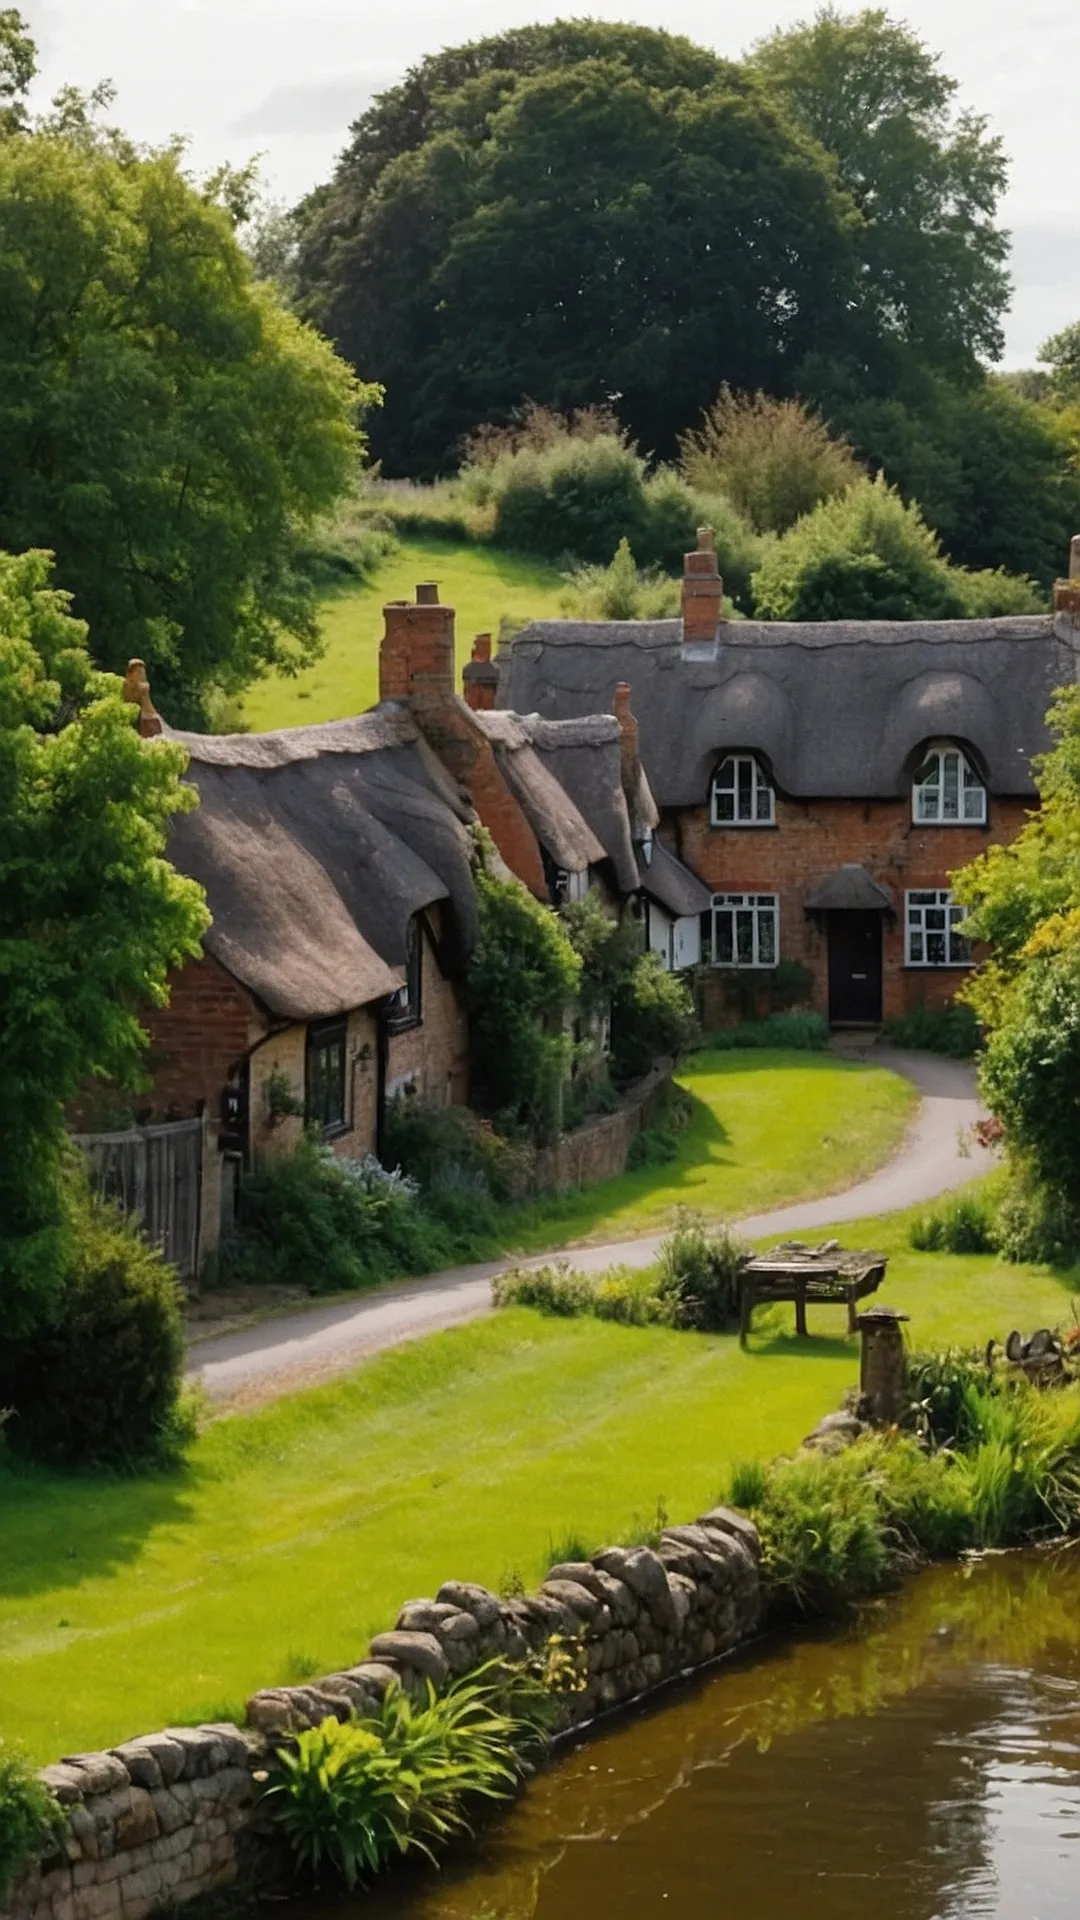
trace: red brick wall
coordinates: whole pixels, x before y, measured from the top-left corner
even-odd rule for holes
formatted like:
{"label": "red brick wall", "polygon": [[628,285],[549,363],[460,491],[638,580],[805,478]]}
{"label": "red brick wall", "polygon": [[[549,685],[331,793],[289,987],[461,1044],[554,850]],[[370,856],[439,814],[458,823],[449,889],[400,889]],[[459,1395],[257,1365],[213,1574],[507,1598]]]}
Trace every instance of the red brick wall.
{"label": "red brick wall", "polygon": [[205,955],[171,977],[171,998],[167,1007],[150,1010],[143,1018],[151,1038],[147,1066],[154,1086],[143,1102],[153,1108],[153,1120],[191,1117],[203,1101],[215,1123],[219,1117],[220,1096],[231,1065],[243,1056],[266,1029],[251,997],[212,957]]}
{"label": "red brick wall", "polygon": [[[903,896],[906,890],[948,887],[950,875],[992,844],[1013,839],[1030,811],[1026,802],[990,799],[987,826],[934,827],[912,822],[910,800],[791,802],[777,796],[775,828],[712,828],[706,806],[672,815],[665,822],[662,833],[714,892],[775,891],[780,899],[780,958],[801,961],[814,974],[812,1004],[823,1013],[828,1009],[827,940],[823,919],[810,920],[802,903],[818,884],[843,864],[858,863],[892,892],[897,911],[895,920],[886,919],[883,929],[883,1012],[887,1020],[922,1002],[936,1006],[951,997],[966,970],[907,968],[904,964]],[[705,982],[705,1018],[712,1025],[723,1017],[721,995]]]}

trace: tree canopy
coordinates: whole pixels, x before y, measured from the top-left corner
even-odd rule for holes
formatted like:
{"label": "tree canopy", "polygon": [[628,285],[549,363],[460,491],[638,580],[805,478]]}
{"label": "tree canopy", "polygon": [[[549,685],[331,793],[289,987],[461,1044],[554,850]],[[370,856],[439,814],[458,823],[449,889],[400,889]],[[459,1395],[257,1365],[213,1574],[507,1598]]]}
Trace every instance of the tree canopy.
{"label": "tree canopy", "polygon": [[197,719],[207,687],[237,688],[270,666],[310,657],[316,635],[312,592],[298,561],[309,525],[349,488],[361,447],[356,410],[377,397],[256,278],[234,232],[244,205],[244,178],[227,174],[201,187],[187,175],[179,149],[142,154],[94,116],[94,104],[69,91],[45,121],[29,129],[17,109],[26,68],[12,65],[20,40],[7,14],[9,33],[0,37],[0,106],[6,88],[11,100],[0,155],[0,547],[55,551],[58,579],[90,626],[101,664],[118,669],[131,654],[145,658],[170,719]]}
{"label": "tree canopy", "polygon": [[972,377],[979,357],[997,359],[1003,348],[1002,318],[1012,292],[1006,267],[1009,241],[993,217],[1008,176],[1001,141],[988,133],[985,118],[956,109],[957,82],[943,72],[939,59],[907,27],[877,8],[846,16],[827,5],[809,22],[776,33],[757,45],[750,60],[803,128],[835,158],[840,179],[863,216],[855,235],[861,264],[860,300],[870,336],[901,341],[921,364]]}
{"label": "tree canopy", "polygon": [[679,39],[649,30],[582,22],[526,29],[428,61],[361,117],[335,179],[308,203],[298,270],[305,307],[349,358],[387,386],[387,404],[373,437],[399,470],[427,472],[446,464],[459,437],[482,420],[506,417],[525,397],[565,409],[611,400],[634,436],[649,448],[668,448],[721,386],[788,388],[805,357],[851,333],[854,210],[817,145],[788,122],[756,78]]}
{"label": "tree canopy", "polygon": [[1057,743],[1036,770],[1041,804],[1012,844],[992,848],[954,878],[955,895],[968,906],[970,936],[987,944],[988,956],[964,992],[989,1034],[980,1074],[984,1098],[1004,1124],[1010,1150],[1052,1194],[1060,1196],[1080,1224],[1080,690],[1074,687],[1060,695],[1049,717]]}
{"label": "tree canopy", "polygon": [[146,1039],[138,1017],[140,1003],[164,1001],[168,970],[198,952],[207,917],[200,888],[171,869],[163,856],[168,819],[195,798],[179,784],[185,755],[169,741],[143,742],[119,681],[92,668],[84,627],[69,616],[67,596],[51,588],[49,555],[31,552],[18,558],[0,553],[0,1045],[0,1315],[9,1334],[61,1276],[66,1220],[61,1181],[65,1105],[95,1076],[136,1085]]}
{"label": "tree canopy", "polygon": [[301,303],[356,365],[388,386],[387,410],[374,429],[375,446],[402,472],[445,470],[459,438],[483,420],[503,419],[526,398],[562,408],[609,402],[641,445],[666,454],[721,388],[802,396],[826,406],[847,394],[889,396],[931,372],[978,384],[980,356],[997,356],[1008,293],[1007,239],[994,220],[1006,173],[1000,146],[979,117],[956,109],[956,84],[918,37],[877,10],[844,18],[828,8],[810,22],[762,42],[741,66],[656,29],[584,20],[518,28],[426,59],[360,115],[334,177],[298,210],[299,252],[292,268]]}

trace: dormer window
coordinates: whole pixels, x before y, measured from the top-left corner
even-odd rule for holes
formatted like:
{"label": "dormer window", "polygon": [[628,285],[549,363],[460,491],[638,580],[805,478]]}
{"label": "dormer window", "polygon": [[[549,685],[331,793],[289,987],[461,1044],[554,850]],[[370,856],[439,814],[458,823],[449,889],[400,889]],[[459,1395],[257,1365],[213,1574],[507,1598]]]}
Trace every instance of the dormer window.
{"label": "dormer window", "polygon": [[913,820],[919,824],[984,824],[987,816],[986,790],[979,776],[961,749],[950,741],[933,744],[915,775],[913,787]]}
{"label": "dormer window", "polygon": [[775,825],[775,797],[773,789],[757,758],[749,754],[732,754],[725,758],[714,776],[711,799],[711,825],[740,827],[767,826]]}
{"label": "dormer window", "polygon": [[417,918],[413,917],[408,923],[405,936],[406,957],[405,964],[406,980],[391,998],[388,1007],[388,1025],[391,1032],[400,1031],[419,1025],[422,1019],[423,955],[423,935]]}

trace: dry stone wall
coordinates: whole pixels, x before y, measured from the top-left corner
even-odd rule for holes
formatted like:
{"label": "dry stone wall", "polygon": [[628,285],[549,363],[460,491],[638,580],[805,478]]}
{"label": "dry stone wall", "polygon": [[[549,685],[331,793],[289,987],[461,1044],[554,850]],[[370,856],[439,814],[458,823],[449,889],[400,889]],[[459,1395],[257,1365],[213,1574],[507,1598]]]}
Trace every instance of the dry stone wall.
{"label": "dry stone wall", "polygon": [[556,1565],[535,1593],[503,1600],[475,1583],[449,1581],[430,1599],[409,1601],[391,1631],[378,1635],[360,1664],[305,1685],[259,1691],[248,1704],[245,1729],[219,1724],[139,1736],[105,1753],[73,1755],[41,1775],[64,1809],[65,1829],[54,1853],[25,1871],[0,1909],[0,1920],[144,1920],[158,1909],[207,1893],[235,1878],[245,1852],[270,1843],[257,1816],[257,1781],[279,1743],[324,1719],[373,1712],[391,1683],[420,1691],[428,1679],[438,1688],[492,1659],[522,1660],[543,1652],[555,1636],[574,1650],[580,1688],[563,1696],[563,1726],[574,1728],[738,1647],[758,1630],[763,1615],[757,1532],[746,1516],[719,1506],[692,1524],[665,1530],[655,1551],[646,1547],[610,1547],[586,1561]]}

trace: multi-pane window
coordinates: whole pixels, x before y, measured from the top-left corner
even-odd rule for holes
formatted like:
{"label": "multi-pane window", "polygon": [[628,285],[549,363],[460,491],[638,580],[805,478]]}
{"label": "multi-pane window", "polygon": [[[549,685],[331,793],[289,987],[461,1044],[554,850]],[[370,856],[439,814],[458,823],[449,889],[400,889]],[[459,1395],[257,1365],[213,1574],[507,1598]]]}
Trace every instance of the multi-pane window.
{"label": "multi-pane window", "polygon": [[978,775],[960,748],[947,744],[932,747],[915,775],[913,790],[913,819],[920,824],[983,824],[986,819],[986,790]]}
{"label": "multi-pane window", "polygon": [[775,823],[774,791],[756,757],[746,754],[733,754],[725,758],[714,776],[711,803],[711,821],[714,826],[767,826]]}
{"label": "multi-pane window", "polygon": [[968,965],[971,961],[970,945],[956,930],[965,917],[965,909],[954,902],[950,890],[910,890],[906,895],[906,932],[905,959],[908,966],[939,967]]}
{"label": "multi-pane window", "polygon": [[721,967],[763,968],[776,966],[779,955],[779,900],[775,893],[732,893],[714,895],[712,910],[712,964]]}
{"label": "multi-pane window", "polygon": [[347,1025],[344,1019],[310,1024],[307,1031],[306,1074],[306,1119],[308,1124],[317,1125],[327,1132],[343,1131],[346,1125],[346,1061]]}

